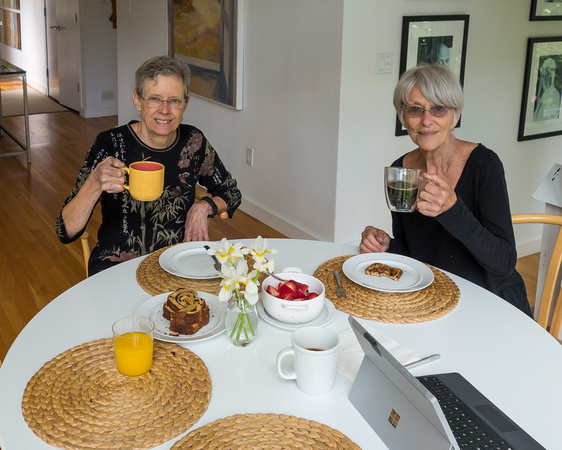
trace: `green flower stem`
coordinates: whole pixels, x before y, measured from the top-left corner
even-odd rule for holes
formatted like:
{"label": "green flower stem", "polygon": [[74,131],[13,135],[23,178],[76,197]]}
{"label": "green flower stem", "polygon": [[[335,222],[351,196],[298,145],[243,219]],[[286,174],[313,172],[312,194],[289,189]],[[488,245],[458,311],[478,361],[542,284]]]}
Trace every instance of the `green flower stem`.
{"label": "green flower stem", "polygon": [[236,300],[239,311],[238,316],[230,336],[231,339],[236,332],[236,339],[239,340],[243,331],[246,340],[249,340],[248,328],[252,336],[255,336],[255,331],[252,325],[249,315],[247,311],[248,303],[243,297]]}

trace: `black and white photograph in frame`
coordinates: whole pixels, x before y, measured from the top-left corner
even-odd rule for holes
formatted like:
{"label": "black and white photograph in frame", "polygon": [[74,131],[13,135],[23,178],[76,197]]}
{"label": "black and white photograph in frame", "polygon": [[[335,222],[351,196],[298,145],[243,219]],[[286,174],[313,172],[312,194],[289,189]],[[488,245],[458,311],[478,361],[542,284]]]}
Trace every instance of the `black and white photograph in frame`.
{"label": "black and white photograph in frame", "polygon": [[527,48],[527,55],[525,69],[520,120],[518,135],[518,141],[548,137],[562,134],[562,106],[561,102],[562,92],[562,37],[553,37],[529,38]]}
{"label": "black and white photograph in frame", "polygon": [[545,21],[562,20],[562,1],[558,0],[532,0],[531,4],[530,21]]}
{"label": "black and white photograph in frame", "polygon": [[[444,15],[440,16],[403,16],[402,35],[399,76],[409,69],[419,65],[438,64],[447,65],[457,76],[462,85],[464,80],[469,19],[469,15]],[[397,116],[395,134],[397,136],[406,135],[407,131],[402,125]],[[461,125],[459,120],[457,127]]]}

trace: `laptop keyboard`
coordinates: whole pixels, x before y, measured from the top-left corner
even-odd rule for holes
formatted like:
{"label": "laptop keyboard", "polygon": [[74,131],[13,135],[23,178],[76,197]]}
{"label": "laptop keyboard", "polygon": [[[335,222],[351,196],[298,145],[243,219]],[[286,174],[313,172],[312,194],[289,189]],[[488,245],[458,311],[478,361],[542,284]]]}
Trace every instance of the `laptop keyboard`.
{"label": "laptop keyboard", "polygon": [[446,386],[436,377],[431,376],[422,376],[417,378],[437,399],[450,426],[454,436],[458,444],[461,449],[480,450],[496,449],[500,450],[511,449],[513,448],[487,425],[474,413]]}

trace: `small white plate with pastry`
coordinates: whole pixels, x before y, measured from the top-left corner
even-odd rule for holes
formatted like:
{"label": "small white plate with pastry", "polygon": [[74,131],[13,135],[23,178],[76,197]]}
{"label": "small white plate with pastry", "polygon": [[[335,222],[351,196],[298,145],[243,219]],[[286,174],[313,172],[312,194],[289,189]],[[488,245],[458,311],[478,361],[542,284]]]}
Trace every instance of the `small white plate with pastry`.
{"label": "small white plate with pastry", "polygon": [[350,258],[345,261],[342,267],[344,274],[352,281],[362,286],[367,288],[385,292],[410,292],[423,289],[432,284],[434,277],[432,270],[425,264],[418,261],[412,258],[401,255],[389,253],[365,253]]}
{"label": "small white plate with pastry", "polygon": [[182,334],[170,329],[171,324],[170,320],[166,319],[163,314],[163,308],[169,297],[174,292],[169,292],[157,295],[140,305],[135,314],[150,318],[155,323],[154,338],[161,341],[179,343],[187,343],[211,338],[220,334],[225,331],[225,318],[227,303],[219,301],[217,296],[209,293],[201,292],[196,293],[198,297],[204,300],[208,308],[209,318],[208,323],[200,327],[197,331],[192,334]]}

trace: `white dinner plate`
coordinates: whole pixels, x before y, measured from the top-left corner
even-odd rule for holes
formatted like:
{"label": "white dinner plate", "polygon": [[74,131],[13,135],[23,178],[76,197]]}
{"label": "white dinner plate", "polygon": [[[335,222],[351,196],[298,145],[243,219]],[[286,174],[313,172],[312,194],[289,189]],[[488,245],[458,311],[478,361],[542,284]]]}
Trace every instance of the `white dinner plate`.
{"label": "white dinner plate", "polygon": [[160,266],[167,272],[180,277],[195,279],[210,279],[220,277],[214,266],[214,261],[203,246],[206,242],[188,242],[176,245],[166,250],[160,255],[159,260]]}
{"label": "white dinner plate", "polygon": [[[401,255],[389,253],[367,253],[355,256],[348,259],[343,264],[342,269],[345,275],[350,279],[356,283],[367,288],[387,292],[410,292],[422,289],[430,285],[434,279],[433,271],[426,265],[412,258]],[[379,277],[365,274],[365,269],[373,263],[382,263],[397,268],[402,269],[403,273],[399,280],[395,281],[387,277]]]}
{"label": "white dinner plate", "polygon": [[154,338],[166,342],[185,343],[207,339],[221,334],[225,329],[225,314],[227,306],[227,302],[220,302],[216,295],[203,292],[197,292],[200,298],[204,299],[209,308],[209,323],[192,335],[182,335],[174,332],[169,329],[170,322],[163,317],[163,305],[171,292],[167,292],[153,297],[145,302],[137,309],[136,314],[149,318],[155,323]]}
{"label": "white dinner plate", "polygon": [[336,309],[332,302],[326,299],[324,305],[319,315],[314,319],[307,322],[299,323],[289,323],[280,321],[271,316],[265,309],[261,301],[261,299],[257,304],[258,315],[267,322],[279,328],[287,330],[294,331],[302,327],[309,326],[325,326],[333,320],[335,316]]}

